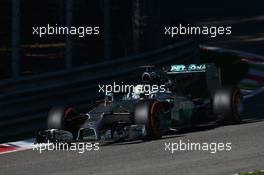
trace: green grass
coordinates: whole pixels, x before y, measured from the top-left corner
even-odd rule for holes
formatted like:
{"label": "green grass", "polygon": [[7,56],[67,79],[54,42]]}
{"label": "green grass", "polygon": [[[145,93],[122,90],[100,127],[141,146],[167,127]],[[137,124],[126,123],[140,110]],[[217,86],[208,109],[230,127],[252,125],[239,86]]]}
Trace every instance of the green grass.
{"label": "green grass", "polygon": [[255,171],[257,172],[247,173],[239,173],[239,175],[264,175],[264,172],[262,171]]}
{"label": "green grass", "polygon": [[221,53],[213,51],[201,51],[201,62],[204,63],[209,63],[213,62],[218,66],[221,68],[223,84],[226,85],[236,85],[244,78],[247,73],[249,69],[249,64],[246,62],[240,60],[242,59],[238,56],[228,53]]}
{"label": "green grass", "polygon": [[240,88],[249,90],[253,90],[263,87],[263,84],[259,84],[257,85],[245,83],[241,83],[240,85],[239,83]]}

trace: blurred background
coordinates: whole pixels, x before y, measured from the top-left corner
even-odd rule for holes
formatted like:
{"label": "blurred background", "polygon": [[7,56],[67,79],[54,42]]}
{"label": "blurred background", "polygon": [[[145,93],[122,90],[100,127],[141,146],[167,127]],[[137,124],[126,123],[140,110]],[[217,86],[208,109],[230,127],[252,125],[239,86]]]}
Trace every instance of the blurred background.
{"label": "blurred background", "polygon": [[[58,71],[67,68],[74,67],[106,61],[153,50],[163,47],[176,41],[173,39],[163,38],[164,25],[176,25],[179,23],[184,23],[209,25],[222,25],[226,26],[231,25],[233,32],[231,36],[212,38],[204,36],[196,39],[202,44],[213,45],[255,52],[256,53],[264,53],[262,48],[264,37],[264,13],[264,5],[260,2],[254,2],[214,1],[209,0],[192,2],[167,0],[166,2],[159,0],[77,0],[79,1],[67,0],[1,0],[0,5],[0,74],[0,79],[6,79],[14,76],[38,74],[46,72]],[[41,38],[32,35],[32,27],[37,26],[46,26],[47,24],[63,26],[69,25],[74,26],[100,26],[101,35],[81,38],[74,36],[67,38],[64,36],[45,36]],[[175,40],[182,40],[179,37]]]}

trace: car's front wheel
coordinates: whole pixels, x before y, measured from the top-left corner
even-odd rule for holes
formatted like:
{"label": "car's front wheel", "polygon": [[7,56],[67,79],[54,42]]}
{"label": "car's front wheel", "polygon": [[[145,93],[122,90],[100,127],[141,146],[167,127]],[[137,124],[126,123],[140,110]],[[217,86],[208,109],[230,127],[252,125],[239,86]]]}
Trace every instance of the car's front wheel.
{"label": "car's front wheel", "polygon": [[47,120],[47,128],[50,129],[55,129],[66,130],[68,129],[68,125],[67,120],[74,115],[75,115],[76,112],[74,108],[70,107],[64,107],[58,106],[60,107],[53,107],[49,112]]}
{"label": "car's front wheel", "polygon": [[162,119],[164,115],[164,111],[162,105],[158,101],[152,100],[141,100],[136,106],[134,116],[135,124],[137,124],[144,125],[147,138],[152,139],[158,139],[162,137]]}

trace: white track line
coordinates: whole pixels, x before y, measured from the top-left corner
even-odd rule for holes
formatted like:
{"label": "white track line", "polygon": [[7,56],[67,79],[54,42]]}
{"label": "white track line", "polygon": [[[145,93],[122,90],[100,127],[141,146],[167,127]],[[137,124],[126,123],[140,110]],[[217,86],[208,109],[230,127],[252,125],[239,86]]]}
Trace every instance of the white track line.
{"label": "white track line", "polygon": [[264,87],[262,87],[258,89],[249,94],[244,96],[244,99],[252,98],[253,97],[263,92],[264,92]]}

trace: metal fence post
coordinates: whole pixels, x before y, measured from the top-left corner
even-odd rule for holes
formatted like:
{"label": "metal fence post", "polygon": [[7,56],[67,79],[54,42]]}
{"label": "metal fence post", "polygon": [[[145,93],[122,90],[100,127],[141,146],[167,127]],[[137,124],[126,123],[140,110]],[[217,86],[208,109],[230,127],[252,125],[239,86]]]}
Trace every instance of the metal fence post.
{"label": "metal fence post", "polygon": [[[64,52],[65,58],[65,65],[67,69],[71,68],[72,66],[72,41],[70,33],[68,36],[67,34],[65,40],[66,38],[65,54]],[[73,0],[66,0],[65,3],[66,1],[65,8],[66,10],[65,11],[66,25],[67,27],[71,27],[72,23],[72,12]]]}
{"label": "metal fence post", "polygon": [[109,60],[111,57],[111,0],[106,0],[102,1],[104,2],[104,16],[103,14],[104,18],[104,58],[105,60]]}
{"label": "metal fence post", "polygon": [[19,76],[20,68],[20,0],[12,0],[12,69],[13,77],[16,78]]}

